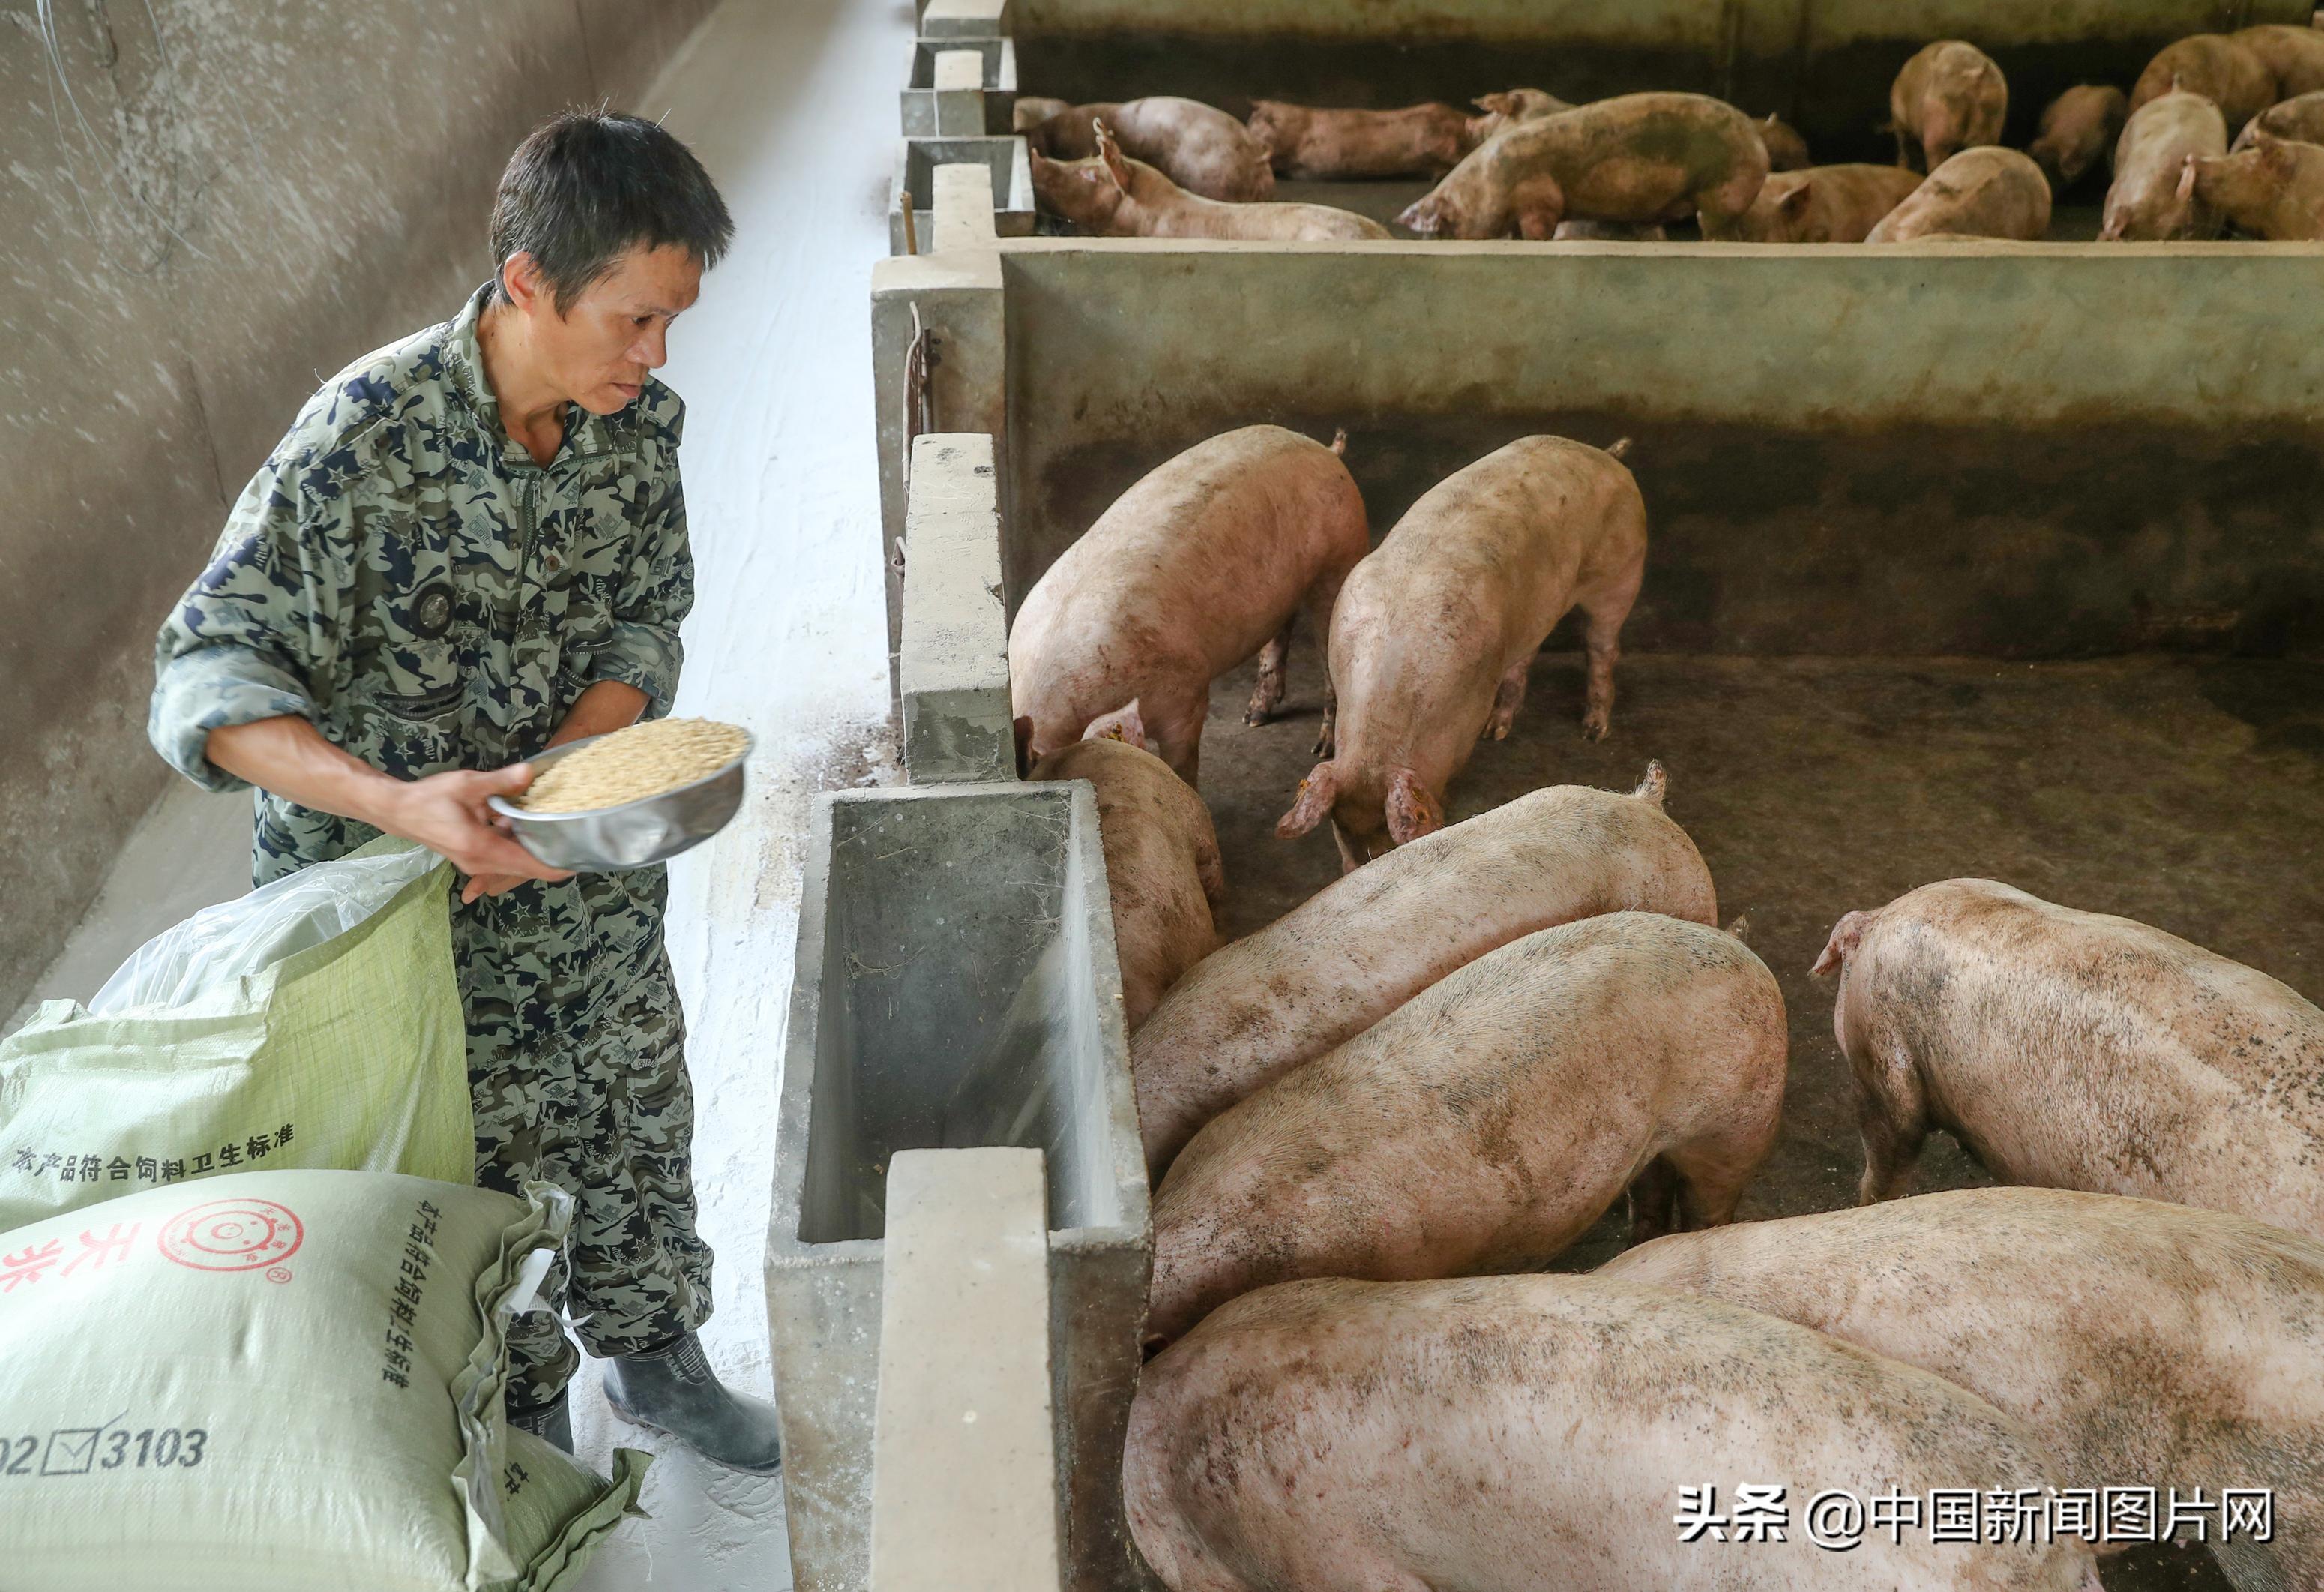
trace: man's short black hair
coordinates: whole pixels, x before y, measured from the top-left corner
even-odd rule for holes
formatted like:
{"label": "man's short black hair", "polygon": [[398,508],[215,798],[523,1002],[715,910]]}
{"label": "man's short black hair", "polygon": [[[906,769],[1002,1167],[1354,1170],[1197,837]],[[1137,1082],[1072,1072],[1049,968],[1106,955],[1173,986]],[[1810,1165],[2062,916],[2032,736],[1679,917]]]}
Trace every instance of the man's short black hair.
{"label": "man's short black hair", "polygon": [[500,273],[512,255],[523,250],[535,259],[560,313],[585,290],[611,272],[622,255],[632,247],[682,246],[706,269],[716,264],[732,242],[733,221],[707,171],[683,143],[652,121],[624,114],[576,109],[558,114],[531,133],[513,153],[500,180],[490,227],[496,297],[506,297]]}

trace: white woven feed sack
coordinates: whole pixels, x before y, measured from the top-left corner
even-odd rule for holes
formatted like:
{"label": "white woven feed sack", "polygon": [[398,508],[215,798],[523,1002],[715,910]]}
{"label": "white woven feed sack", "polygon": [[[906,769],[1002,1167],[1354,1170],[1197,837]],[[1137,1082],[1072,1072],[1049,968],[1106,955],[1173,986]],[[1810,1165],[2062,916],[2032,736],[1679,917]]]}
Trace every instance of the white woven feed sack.
{"label": "white woven feed sack", "polygon": [[504,1423],[507,1312],[529,1298],[568,1219],[569,1199],[541,1185],[526,1199],[393,1173],[286,1170],[241,1174],[134,1194],[0,1234],[0,1520],[6,1521],[0,1583],[59,1592],[112,1592],[131,1585],[200,1592],[547,1592],[576,1577],[595,1542],[634,1509],[646,1457],[622,1450],[611,1484]]}

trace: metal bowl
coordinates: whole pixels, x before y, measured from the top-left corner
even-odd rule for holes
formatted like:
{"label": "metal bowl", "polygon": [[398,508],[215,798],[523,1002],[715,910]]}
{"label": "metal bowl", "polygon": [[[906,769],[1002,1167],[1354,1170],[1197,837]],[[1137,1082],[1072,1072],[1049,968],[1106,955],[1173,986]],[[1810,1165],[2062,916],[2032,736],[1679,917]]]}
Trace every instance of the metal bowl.
{"label": "metal bowl", "polygon": [[[495,795],[487,801],[491,810],[509,821],[515,838],[537,859],[553,867],[576,872],[633,868],[664,861],[695,847],[724,828],[739,810],[744,791],[744,769],[752,744],[748,737],[737,757],[706,776],[658,794],[609,808],[567,812],[531,812]],[[589,736],[567,742],[527,760],[537,776],[558,761],[604,737]]]}

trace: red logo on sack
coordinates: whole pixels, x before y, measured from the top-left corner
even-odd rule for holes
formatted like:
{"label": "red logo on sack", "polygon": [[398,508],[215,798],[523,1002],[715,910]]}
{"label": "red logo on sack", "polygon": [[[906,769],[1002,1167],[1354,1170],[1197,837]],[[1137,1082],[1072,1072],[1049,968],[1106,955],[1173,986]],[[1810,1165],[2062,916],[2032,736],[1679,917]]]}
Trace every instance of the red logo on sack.
{"label": "red logo on sack", "polygon": [[298,1250],[303,1240],[303,1226],[294,1213],[284,1206],[263,1199],[242,1198],[211,1201],[185,1210],[165,1224],[157,1241],[160,1251],[169,1260],[189,1268],[216,1272],[241,1272],[277,1266]]}

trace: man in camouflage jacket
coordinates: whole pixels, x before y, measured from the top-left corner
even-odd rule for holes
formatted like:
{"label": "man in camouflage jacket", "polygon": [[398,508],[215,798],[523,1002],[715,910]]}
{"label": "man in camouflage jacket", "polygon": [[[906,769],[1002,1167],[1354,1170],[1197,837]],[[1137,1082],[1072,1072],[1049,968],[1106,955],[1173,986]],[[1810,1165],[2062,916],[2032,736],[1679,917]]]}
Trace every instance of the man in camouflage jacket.
{"label": "man in camouflage jacket", "polygon": [[[696,1233],[683,1023],[662,939],[667,877],[661,867],[568,876],[545,867],[491,823],[484,799],[524,788],[524,760],[549,745],[668,712],[694,584],[677,456],[683,405],[648,373],[666,357],[666,330],[731,237],[731,223],[706,172],[674,137],[637,117],[568,113],[529,137],[503,177],[492,229],[499,271],[455,319],[358,360],[318,392],[235,504],[212,560],[161,630],[149,735],[171,765],[212,790],[258,785],[254,877],[261,884],[391,832],[435,847],[468,875],[452,912],[466,1021],[480,1185],[512,1191],[537,1177],[575,1197],[573,1233],[549,1291],[591,1352],[614,1360],[606,1392],[616,1411],[742,1469],[776,1467],[772,1412],[717,1384],[693,1334],[710,1310],[710,1252]],[[522,1315],[512,1333],[511,1418],[570,1445],[565,1387],[579,1359],[555,1313]]]}

